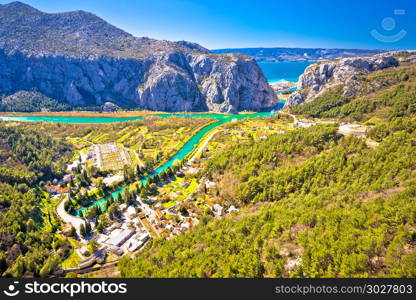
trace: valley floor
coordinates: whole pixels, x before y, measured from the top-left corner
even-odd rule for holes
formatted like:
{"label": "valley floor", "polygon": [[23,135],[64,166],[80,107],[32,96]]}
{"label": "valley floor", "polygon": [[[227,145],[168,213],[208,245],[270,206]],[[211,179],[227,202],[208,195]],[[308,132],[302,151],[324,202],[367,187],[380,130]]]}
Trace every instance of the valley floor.
{"label": "valley floor", "polygon": [[[380,126],[390,126],[388,121],[377,124],[344,120],[315,118],[280,112],[256,118],[230,118],[206,133],[184,158],[157,174],[152,171],[161,167],[194,135],[214,120],[208,118],[145,118],[137,121],[103,124],[78,124],[1,122],[8,128],[34,129],[71,145],[73,154],[63,167],[65,171],[43,183],[42,188],[50,194],[48,198],[57,210],[50,235],[68,247],[67,254],[51,255],[57,259],[48,270],[58,276],[197,277],[294,277],[312,276],[407,276],[411,270],[397,271],[403,265],[397,262],[395,255],[407,261],[413,259],[412,226],[412,220],[407,218],[401,230],[389,227],[381,234],[376,223],[386,217],[376,211],[385,205],[388,210],[399,202],[408,210],[400,212],[400,219],[413,212],[401,199],[412,202],[411,177],[415,167],[411,158],[404,163],[397,153],[406,153],[412,157],[412,148],[408,144],[414,132],[404,133],[400,126],[411,126],[413,119],[402,125],[398,125],[380,138]],[[104,169],[107,164],[94,147],[110,150],[110,145],[128,152],[130,159],[116,170]],[[350,234],[333,224],[338,222],[347,228],[353,228],[353,218],[360,229],[351,230],[359,240],[353,244]],[[362,223],[360,206],[376,219],[370,224]],[[322,231],[334,242],[324,251]],[[336,242],[336,234],[344,236],[346,242]],[[64,115],[76,118],[86,115]],[[385,160],[386,150],[391,161]],[[387,172],[379,164],[386,164]],[[100,199],[99,205],[91,205]],[[121,115],[111,114],[115,119]]]}
{"label": "valley floor", "polygon": [[[240,210],[235,205],[215,203],[215,197],[208,196],[207,191],[215,189],[218,183],[208,179],[202,168],[208,158],[226,149],[229,143],[245,143],[256,140],[261,141],[274,134],[280,134],[299,128],[308,128],[315,125],[337,123],[333,121],[304,119],[285,113],[279,113],[277,117],[261,119],[246,119],[225,124],[207,133],[182,167],[177,170],[170,178],[165,178],[154,185],[154,194],[145,196],[139,193],[134,194],[135,187],[130,188],[136,198],[126,205],[119,202],[120,215],[112,220],[108,219],[104,227],[98,232],[94,231],[83,239],[76,252],[94,242],[96,249],[107,249],[108,254],[114,253],[127,257],[140,255],[140,250],[148,245],[148,239],[169,239],[192,230],[207,213],[220,218]],[[71,215],[66,212],[64,207],[69,198],[65,198],[59,205],[57,211],[62,220],[70,226],[74,226],[80,234],[80,227],[86,224],[83,219]],[[365,138],[366,126],[361,126],[359,131],[356,125],[345,124],[340,126],[339,132],[348,136],[355,135],[361,138]],[[92,268],[93,272],[97,273],[97,267],[93,268],[94,262],[84,257],[85,264],[82,260],[70,269],[64,270],[65,273],[74,272],[81,274],[86,273],[85,268]],[[133,232],[120,244],[113,244],[111,239],[129,232]],[[99,224],[90,217],[89,221],[93,228],[97,228]],[[107,264],[103,264],[103,270],[108,270]],[[98,213],[105,216],[107,212],[103,211]],[[356,128],[355,132],[349,128]]]}

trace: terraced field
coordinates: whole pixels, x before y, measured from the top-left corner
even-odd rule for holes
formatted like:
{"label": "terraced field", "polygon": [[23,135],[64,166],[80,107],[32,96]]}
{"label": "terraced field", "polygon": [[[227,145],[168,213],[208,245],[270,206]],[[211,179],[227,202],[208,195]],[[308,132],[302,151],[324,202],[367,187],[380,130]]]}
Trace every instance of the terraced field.
{"label": "terraced field", "polygon": [[118,123],[100,124],[70,124],[39,122],[33,123],[30,125],[41,131],[50,134],[51,136],[63,138],[72,143],[79,151],[94,144],[106,144],[115,142],[131,150],[130,156],[133,161],[140,160],[142,164],[161,162],[165,161],[176,153],[192,135],[202,127],[212,122],[212,119],[204,118],[186,118],[172,117],[168,118],[152,117],[148,117],[142,120]]}

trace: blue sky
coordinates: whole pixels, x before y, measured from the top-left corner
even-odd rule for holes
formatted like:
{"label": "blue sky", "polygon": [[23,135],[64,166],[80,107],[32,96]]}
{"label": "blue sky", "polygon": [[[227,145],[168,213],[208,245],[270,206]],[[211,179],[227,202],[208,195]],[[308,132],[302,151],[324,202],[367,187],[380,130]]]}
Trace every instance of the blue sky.
{"label": "blue sky", "polygon": [[[223,48],[268,47],[374,48],[393,49],[416,49],[416,1],[412,0],[338,0],[298,0],[294,1],[268,0],[221,0],[74,0],[68,1],[46,0],[22,0],[26,3],[46,12],[60,12],[80,9],[92,12],[113,24],[137,36],[146,36],[159,39],[174,40],[186,40],[196,42],[210,49]],[[384,37],[398,41],[386,43]],[[376,30],[376,39],[370,32]],[[0,0],[2,4],[11,2]]]}

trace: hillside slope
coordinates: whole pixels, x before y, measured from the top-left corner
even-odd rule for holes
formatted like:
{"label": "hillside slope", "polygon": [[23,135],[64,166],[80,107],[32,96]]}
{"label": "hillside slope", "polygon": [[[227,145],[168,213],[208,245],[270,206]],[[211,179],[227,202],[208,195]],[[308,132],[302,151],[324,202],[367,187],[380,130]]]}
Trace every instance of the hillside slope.
{"label": "hillside slope", "polygon": [[0,63],[3,67],[0,71],[0,94],[10,95],[21,90],[35,90],[49,97],[76,107],[97,106],[109,101],[127,108],[135,108],[170,111],[198,111],[236,112],[242,110],[258,110],[272,105],[275,97],[262,72],[253,59],[245,56],[234,54],[217,55],[194,43],[160,41],[147,38],[137,38],[109,24],[91,13],[80,11],[54,14],[44,13],[20,2],[13,2],[9,4],[0,5]]}
{"label": "hillside slope", "polygon": [[[205,165],[204,173],[219,187],[224,187],[221,181],[231,182],[226,191],[219,189],[212,193],[226,205],[233,204],[243,208],[239,214],[218,219],[206,217],[192,232],[167,241],[155,241],[137,258],[123,260],[120,266],[122,276],[129,277],[416,277],[416,188],[416,93],[415,64],[407,59],[399,67],[389,68],[357,76],[354,97],[346,100],[342,96],[343,85],[329,88],[314,100],[292,108],[293,112],[314,116],[366,121],[369,128],[364,138],[342,136],[338,130],[338,124],[323,124],[275,135],[263,140],[237,144],[209,158]],[[378,143],[366,143],[370,139]]]}
{"label": "hillside slope", "polygon": [[416,102],[416,63],[412,62],[402,63],[398,67],[388,68],[367,74],[363,75],[354,75],[354,80],[338,83],[325,88],[318,94],[312,97],[310,101],[289,108],[293,113],[306,115],[312,117],[342,118],[351,121],[361,121],[370,119],[374,116],[380,118],[388,118],[392,120],[397,117],[410,116],[416,112],[415,104]]}
{"label": "hillside slope", "polygon": [[388,70],[400,66],[405,66],[416,62],[416,51],[394,51],[367,57],[357,57],[347,58],[331,61],[320,62],[309,66],[299,78],[298,87],[298,91],[290,95],[286,103],[286,107],[293,107],[302,103],[313,101],[330,89],[342,86],[341,92],[343,97],[354,98],[361,90],[360,79],[364,76],[384,69]]}

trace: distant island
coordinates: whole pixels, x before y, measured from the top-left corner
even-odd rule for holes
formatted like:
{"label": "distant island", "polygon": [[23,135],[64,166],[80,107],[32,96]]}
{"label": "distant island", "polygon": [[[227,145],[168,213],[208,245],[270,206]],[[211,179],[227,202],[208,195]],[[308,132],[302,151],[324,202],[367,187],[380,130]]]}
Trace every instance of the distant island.
{"label": "distant island", "polygon": [[230,53],[239,53],[253,57],[258,61],[268,61],[272,62],[291,61],[317,61],[330,60],[349,57],[360,56],[369,56],[386,52],[388,50],[372,49],[335,49],[313,48],[284,48],[281,47],[277,48],[238,48],[220,49],[212,50],[213,53],[221,54]]}

